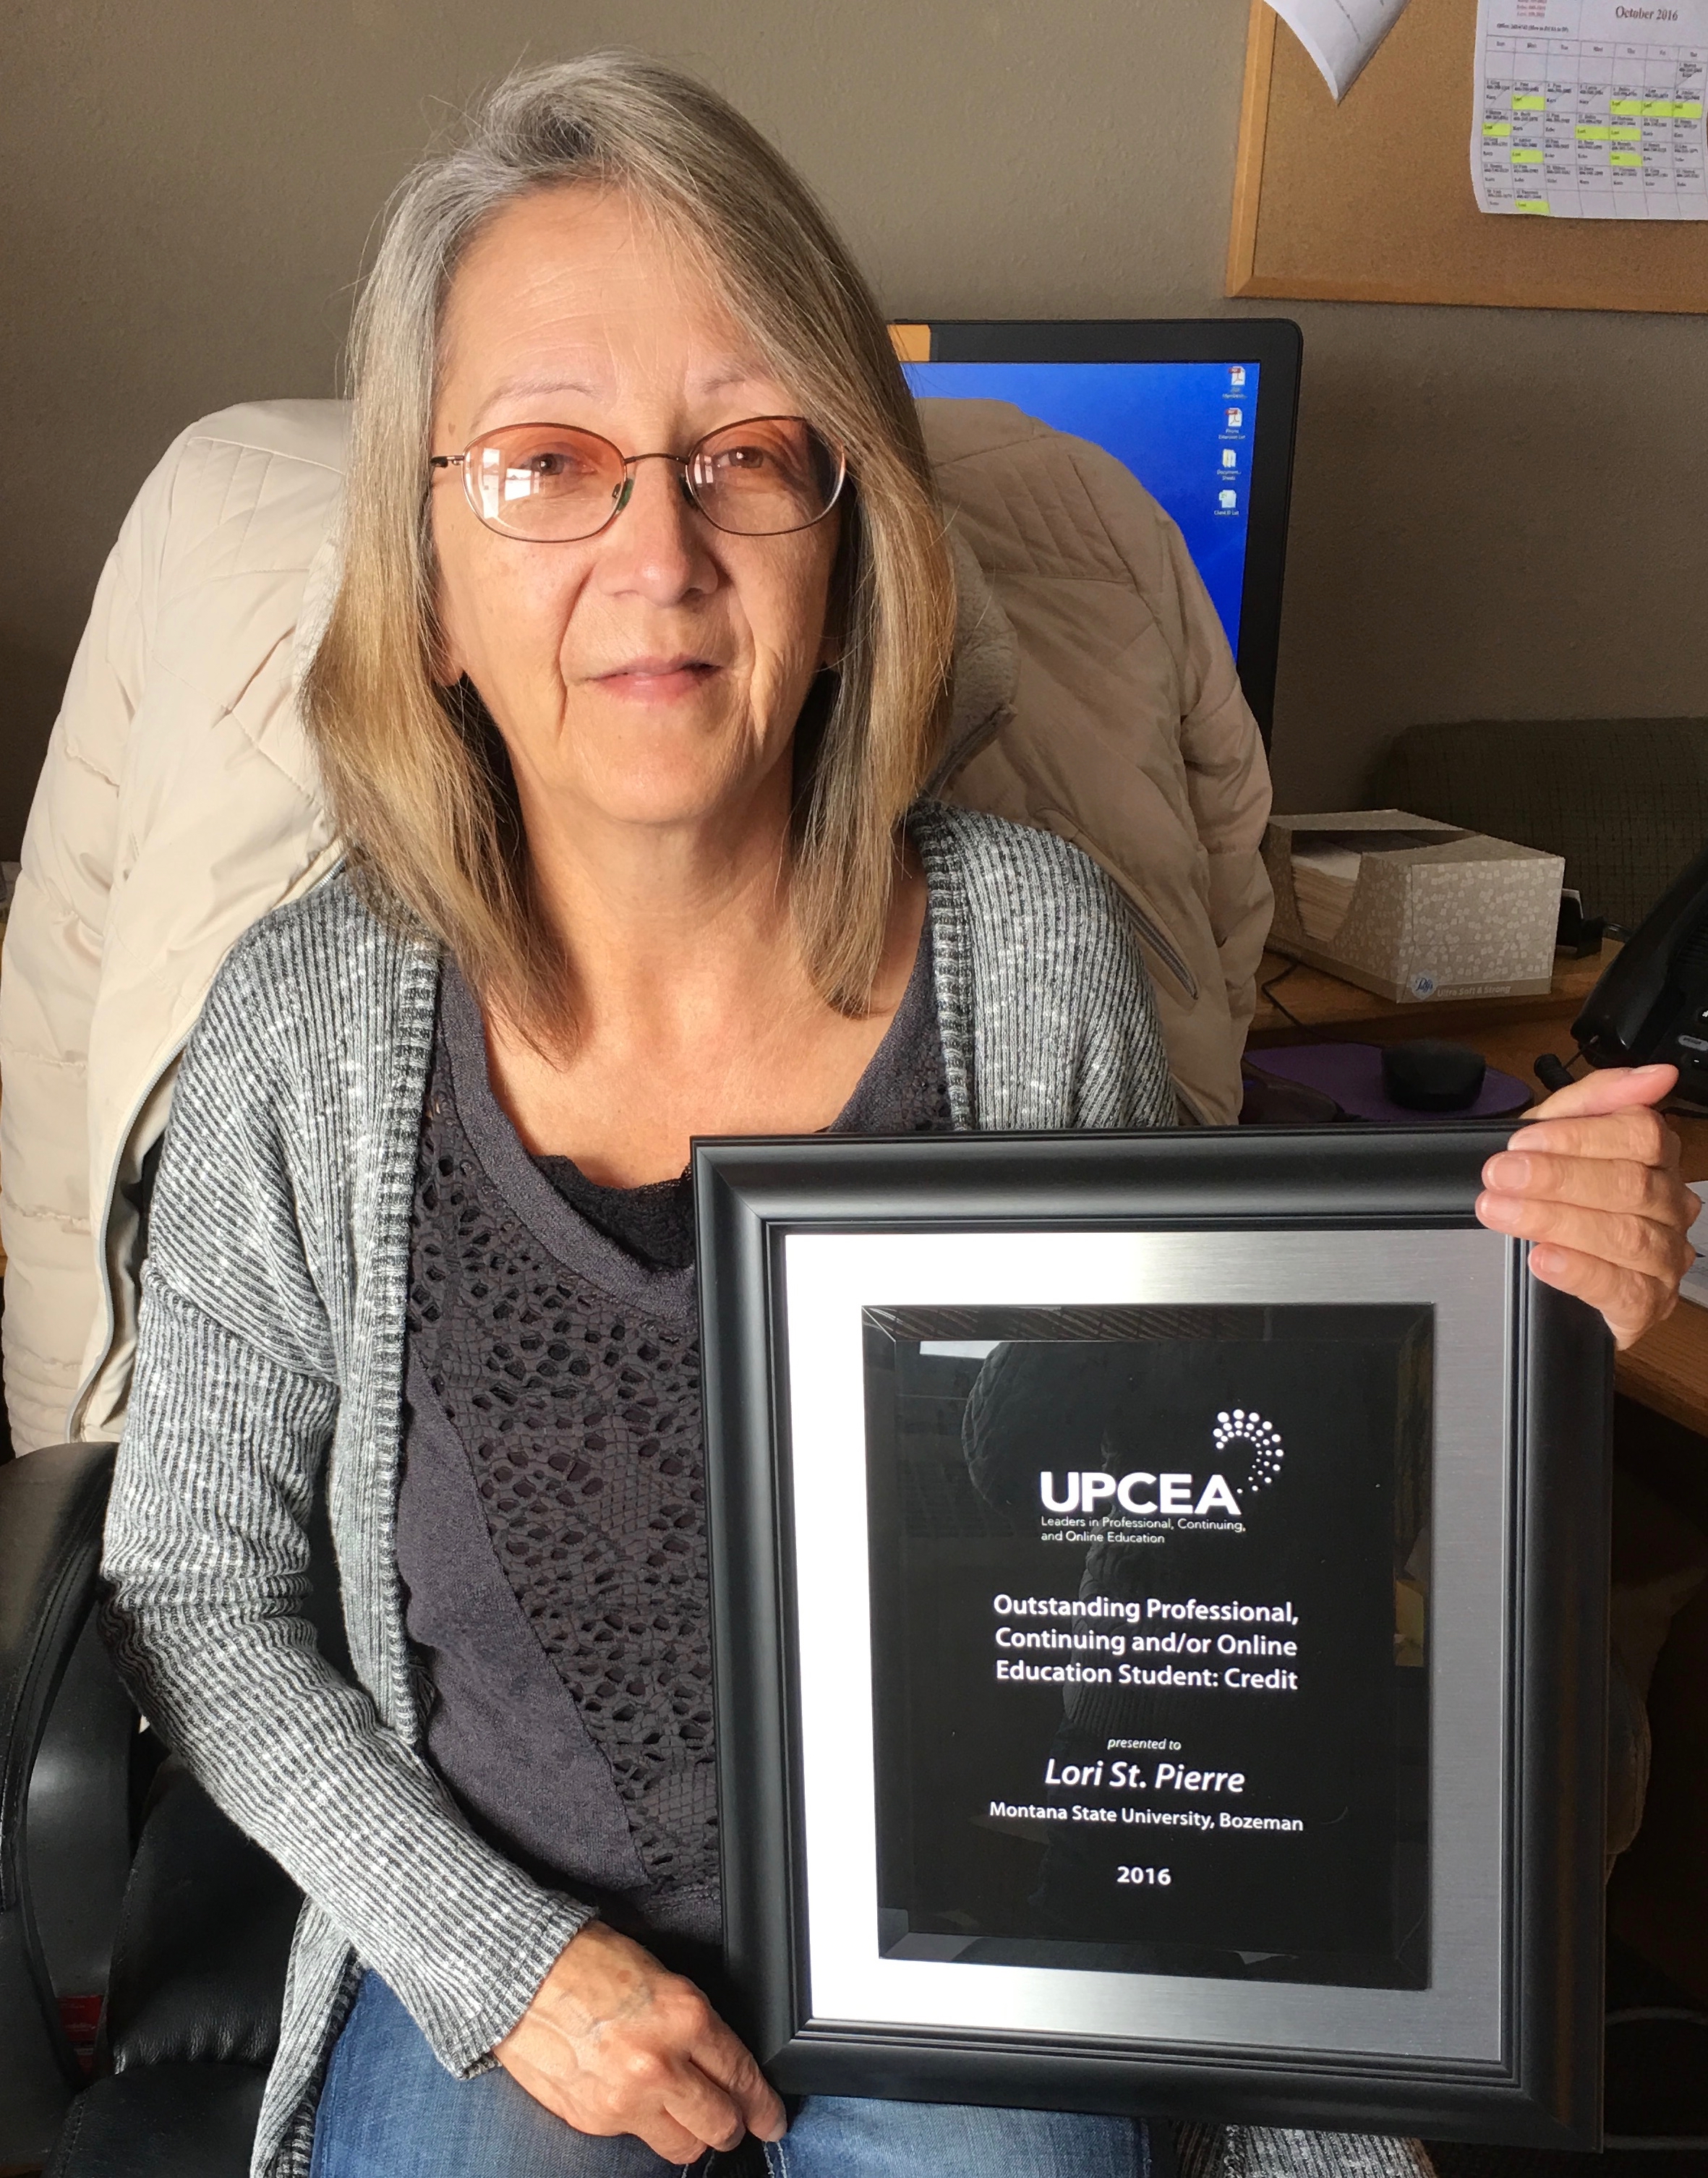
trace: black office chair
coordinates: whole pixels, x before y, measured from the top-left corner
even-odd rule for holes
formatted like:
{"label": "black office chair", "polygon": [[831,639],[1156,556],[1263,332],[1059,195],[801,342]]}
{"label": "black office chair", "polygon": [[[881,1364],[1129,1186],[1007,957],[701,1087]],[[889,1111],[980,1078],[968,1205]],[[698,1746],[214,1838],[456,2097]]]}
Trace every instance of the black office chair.
{"label": "black office chair", "polygon": [[[174,1760],[159,1762],[130,1815],[149,1743],[101,1648],[93,1618],[101,1533],[114,1457],[111,1446],[65,1445],[0,1465],[0,2169],[47,2161],[50,2178],[244,2178],[267,2070],[276,2044],[287,1951],[301,1897],[275,1863],[235,1829]],[[85,1907],[123,1896],[112,1948],[105,2019],[90,2079],[59,2012],[64,1970],[56,1976],[57,1924],[67,1918],[67,1839]]]}

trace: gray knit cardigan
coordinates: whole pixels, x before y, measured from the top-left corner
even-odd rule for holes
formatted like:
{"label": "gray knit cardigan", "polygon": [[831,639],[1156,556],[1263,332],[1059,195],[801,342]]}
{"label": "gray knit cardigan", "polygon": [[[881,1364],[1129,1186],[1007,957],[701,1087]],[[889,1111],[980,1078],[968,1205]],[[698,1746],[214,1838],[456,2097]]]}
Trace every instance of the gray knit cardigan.
{"label": "gray knit cardigan", "polygon": [[[431,944],[385,926],[340,878],[261,922],[232,950],[183,1060],[153,1201],[138,1356],[106,1534],[108,1635],[141,1706],[223,1809],[277,1859],[305,1894],[252,2168],[258,2178],[304,2178],[323,2066],[361,1964],[381,1973],[448,2068],[463,2076],[482,2067],[589,1909],[529,1880],[472,1833],[426,1761],[394,1549],[411,1190],[433,1029],[440,955]],[[954,1123],[965,1130],[1142,1126],[1171,1120],[1173,1100],[1148,990],[1116,889],[1072,846],[999,819],[930,806],[915,815],[927,877],[939,1010]],[[304,1617],[307,1516],[324,1469],[353,1677],[348,1682],[323,1661]]]}
{"label": "gray knit cardigan", "polygon": [[[441,963],[436,947],[377,921],[342,877],[258,923],[228,956],[183,1060],[153,1201],[136,1369],[106,1530],[107,1633],[140,1705],[222,1809],[281,1863],[305,1894],[251,2166],[254,2178],[307,2178],[323,2066],[364,1965],[384,1975],[446,2067],[464,2077],[484,2067],[589,1908],[532,1882],[471,1831],[424,1758],[421,1691],[410,1659],[395,1551],[410,1206]],[[1074,847],[989,817],[931,806],[915,813],[914,832],[926,867],[939,1019],[954,1124],[961,1129],[1111,1128],[1169,1124],[1174,1103],[1147,986],[1118,890]],[[304,1615],[309,1508],[324,1471],[354,1682],[324,1662]],[[1245,2170],[1321,2170],[1304,2135],[1216,2136],[1218,2159],[1250,2142]],[[1417,2170],[1397,2142],[1322,2142],[1340,2172]]]}

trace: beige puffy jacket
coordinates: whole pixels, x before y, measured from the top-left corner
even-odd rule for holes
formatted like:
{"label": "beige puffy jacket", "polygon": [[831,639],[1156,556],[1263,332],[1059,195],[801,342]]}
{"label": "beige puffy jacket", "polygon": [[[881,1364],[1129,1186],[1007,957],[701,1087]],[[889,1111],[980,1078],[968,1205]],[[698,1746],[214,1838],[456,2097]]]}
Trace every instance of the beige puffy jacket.
{"label": "beige puffy jacket", "polygon": [[[346,411],[333,402],[246,405],[203,420],[181,435],[141,490],[102,575],[36,796],[0,969],[0,1232],[6,1256],[5,1384],[15,1447],[114,1434],[123,1419],[134,1346],[145,1161],[163,1129],[176,1061],[226,950],[255,919],[321,881],[338,856],[293,698],[337,581],[331,531],[340,498]],[[1196,1117],[1229,1119],[1270,899],[1258,852],[1268,800],[1263,754],[1218,623],[1174,526],[1118,462],[997,402],[925,402],[927,432],[951,518],[961,588],[954,732],[937,785],[946,797],[1050,828],[1081,843],[1117,876],[1134,904],[1183,1102]]]}

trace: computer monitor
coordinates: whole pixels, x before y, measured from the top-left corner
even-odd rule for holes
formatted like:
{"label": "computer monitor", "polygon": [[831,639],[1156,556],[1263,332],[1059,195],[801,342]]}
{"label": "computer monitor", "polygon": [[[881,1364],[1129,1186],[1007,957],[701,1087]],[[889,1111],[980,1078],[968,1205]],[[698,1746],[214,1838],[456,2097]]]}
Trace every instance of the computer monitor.
{"label": "computer monitor", "polygon": [[938,321],[891,329],[916,396],[1005,400],[1052,426],[1098,444],[1129,468],[1178,524],[1230,639],[1246,696],[1267,743],[1272,724],[1302,336],[1291,320],[1262,318],[1199,321]]}

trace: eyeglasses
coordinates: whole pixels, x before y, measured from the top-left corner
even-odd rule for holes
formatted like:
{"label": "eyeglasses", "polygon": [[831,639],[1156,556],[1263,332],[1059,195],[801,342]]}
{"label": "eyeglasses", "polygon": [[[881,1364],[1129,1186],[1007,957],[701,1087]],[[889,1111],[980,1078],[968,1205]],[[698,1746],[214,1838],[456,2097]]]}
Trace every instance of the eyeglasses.
{"label": "eyeglasses", "polygon": [[552,424],[520,424],[487,433],[459,454],[431,456],[432,469],[462,468],[466,495],[479,520],[500,534],[538,542],[574,542],[599,534],[624,510],[633,493],[633,468],[642,461],[663,460],[676,468],[684,496],[717,528],[729,534],[753,536],[785,534],[813,526],[831,512],[847,476],[845,457],[802,418],[785,416],[748,419],[708,434],[682,457],[669,453],[624,454],[612,442],[588,430]]}

